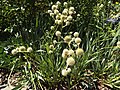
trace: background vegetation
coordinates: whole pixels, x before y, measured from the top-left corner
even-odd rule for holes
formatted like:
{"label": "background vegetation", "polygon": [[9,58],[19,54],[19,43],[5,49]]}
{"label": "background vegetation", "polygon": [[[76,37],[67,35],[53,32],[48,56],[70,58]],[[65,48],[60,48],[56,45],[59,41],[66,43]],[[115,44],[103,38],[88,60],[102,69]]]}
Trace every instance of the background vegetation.
{"label": "background vegetation", "polygon": [[[10,85],[15,86],[15,90],[22,89],[20,88],[27,87],[28,89],[39,90],[39,89],[46,90],[44,89],[50,90],[54,90],[55,88],[60,89],[72,89],[79,90],[77,89],[94,90],[92,89],[99,90],[101,86],[103,88],[116,89],[114,90],[120,89],[120,46],[117,46],[117,42],[120,41],[120,26],[119,22],[120,14],[120,3],[118,2],[114,3],[110,0],[61,0],[60,3],[68,2],[70,6],[74,7],[76,12],[75,19],[71,25],[64,28],[61,32],[63,36],[67,35],[70,32],[79,32],[79,36],[82,41],[80,46],[84,51],[84,56],[77,58],[75,65],[71,69],[73,70],[66,77],[62,76],[61,71],[65,67],[66,63],[62,57],[62,51],[67,45],[60,42],[55,47],[55,51],[51,54],[49,53],[50,49],[49,50],[49,45],[53,44],[53,40],[58,38],[55,35],[56,30],[51,31],[50,26],[54,25],[54,21],[47,12],[47,11],[52,8],[50,7],[58,1],[56,0],[2,0],[0,1],[2,10],[1,9],[0,28],[0,73],[5,72],[8,74],[7,78],[7,84]],[[27,48],[32,46],[33,51],[29,53],[27,52],[21,52],[15,55],[12,55],[11,52],[14,49],[21,46],[25,46]],[[18,79],[13,84],[10,80],[12,75],[16,74],[20,74],[16,78]],[[1,85],[6,83],[6,82],[2,82]],[[58,27],[57,30],[61,30]]]}

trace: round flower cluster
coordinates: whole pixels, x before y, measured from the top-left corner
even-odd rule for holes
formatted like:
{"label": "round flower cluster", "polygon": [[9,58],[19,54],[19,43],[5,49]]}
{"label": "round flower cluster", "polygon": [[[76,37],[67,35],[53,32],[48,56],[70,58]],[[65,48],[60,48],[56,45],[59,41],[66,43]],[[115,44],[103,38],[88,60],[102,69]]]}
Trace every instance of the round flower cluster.
{"label": "round flower cluster", "polygon": [[12,50],[11,53],[14,55],[20,52],[32,52],[33,51],[32,47],[28,47],[27,50],[25,46],[19,46],[21,47],[17,47],[17,48]]}
{"label": "round flower cluster", "polygon": [[117,42],[117,47],[120,47],[120,41]]}
{"label": "round flower cluster", "polygon": [[[74,8],[75,7],[68,7],[68,3],[66,2],[63,3],[63,5],[58,1],[57,0],[56,4],[52,5],[51,10],[48,10],[49,15],[54,19],[55,19],[55,24],[58,25],[62,25],[66,26],[70,25],[71,22],[72,24],[73,18],[73,14],[76,14],[76,12]],[[51,30],[54,30],[56,28],[53,26],[51,26]],[[61,6],[64,6],[64,8],[61,12]]]}
{"label": "round flower cluster", "polygon": [[54,47],[55,46],[51,44],[49,47],[49,49],[50,49],[48,53],[50,54],[53,53]]}
{"label": "round flower cluster", "polygon": [[[81,39],[79,38],[79,34],[80,33],[76,32],[73,34],[73,38],[72,35],[68,35],[64,37],[64,42],[67,43],[68,43],[69,49],[67,49],[67,48],[63,50],[62,55],[63,58],[66,59],[66,69],[64,69],[62,70],[62,74],[63,76],[67,76],[68,72],[69,74],[71,70],[69,67],[70,70],[68,70],[68,67],[73,66],[75,64],[75,60],[74,57],[78,56],[82,56],[84,52],[85,51],[81,48],[79,46],[81,42]],[[71,44],[76,44],[77,46],[77,47],[74,51],[70,46],[71,42],[73,43]]]}

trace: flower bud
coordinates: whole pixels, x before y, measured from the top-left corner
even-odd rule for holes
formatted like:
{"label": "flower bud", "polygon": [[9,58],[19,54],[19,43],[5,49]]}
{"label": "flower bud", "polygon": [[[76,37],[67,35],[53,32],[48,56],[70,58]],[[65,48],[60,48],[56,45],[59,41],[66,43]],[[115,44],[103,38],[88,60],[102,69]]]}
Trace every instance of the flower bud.
{"label": "flower bud", "polygon": [[68,21],[71,21],[73,18],[70,14],[67,18]]}
{"label": "flower bud", "polygon": [[61,32],[60,31],[56,31],[55,35],[58,37],[62,36],[61,35]]}
{"label": "flower bud", "polygon": [[51,50],[47,53],[52,54],[54,52]]}
{"label": "flower bud", "polygon": [[65,76],[67,76],[68,73],[66,69],[63,69],[62,71],[62,75]]}
{"label": "flower bud", "polygon": [[14,55],[18,53],[19,52],[15,49],[14,49],[10,52]]}
{"label": "flower bud", "polygon": [[74,7],[70,7],[69,10],[70,11],[74,11]]}
{"label": "flower bud", "polygon": [[51,12],[52,14],[52,10],[48,10],[49,15]]}
{"label": "flower bud", "polygon": [[27,50],[27,52],[32,52],[33,51],[32,47],[28,47]]}
{"label": "flower bud", "polygon": [[77,33],[76,31],[74,34],[74,37],[78,37],[79,35],[78,31]]}
{"label": "flower bud", "polygon": [[61,15],[60,18],[62,20],[66,19],[66,16],[65,15]]}
{"label": "flower bud", "polygon": [[66,8],[68,4],[69,3],[65,2],[63,4]]}
{"label": "flower bud", "polygon": [[50,16],[53,17],[54,17],[54,13],[50,13]]}
{"label": "flower bud", "polygon": [[69,15],[72,15],[74,12],[73,11],[69,11]]}
{"label": "flower bud", "polygon": [[64,9],[62,13],[64,15],[68,15],[68,9]]}
{"label": "flower bud", "polygon": [[50,29],[53,30],[56,28],[53,26],[51,26]]}
{"label": "flower bud", "polygon": [[54,14],[59,14],[59,11],[58,10],[54,10]]}
{"label": "flower bud", "polygon": [[52,5],[52,9],[53,11],[58,8],[57,5]]}
{"label": "flower bud", "polygon": [[70,24],[70,22],[68,21],[66,21],[66,26],[69,26]]}
{"label": "flower bud", "polygon": [[67,62],[66,60],[67,66],[73,66],[75,63],[75,59],[74,61],[73,57],[71,57],[67,58]]}
{"label": "flower bud", "polygon": [[55,24],[58,24],[58,21],[60,20],[55,20]]}
{"label": "flower bud", "polygon": [[64,53],[62,53],[62,56],[64,59],[68,57],[68,55]]}
{"label": "flower bud", "polygon": [[53,41],[54,46],[57,42],[56,40],[53,40]]}
{"label": "flower bud", "polygon": [[71,68],[67,68],[67,72],[70,73],[71,72]]}
{"label": "flower bud", "polygon": [[20,46],[19,49],[20,53],[22,51],[24,51],[26,50],[25,46]]}
{"label": "flower bud", "polygon": [[100,7],[101,8],[105,5],[101,4]]}
{"label": "flower bud", "polygon": [[120,41],[118,41],[117,43],[117,47],[118,45],[120,48]]}
{"label": "flower bud", "polygon": [[68,55],[68,49],[64,49],[63,52],[64,54]]}
{"label": "flower bud", "polygon": [[16,51],[19,52],[19,48],[17,46]]}
{"label": "flower bud", "polygon": [[71,36],[65,36],[64,38],[64,42],[69,43],[71,40]]}
{"label": "flower bud", "polygon": [[58,25],[61,25],[62,23],[62,21],[60,20],[58,20]]}
{"label": "flower bud", "polygon": [[60,15],[56,15],[56,18],[57,20],[60,19]]}
{"label": "flower bud", "polygon": [[79,48],[76,50],[76,55],[80,56],[83,55],[84,52],[83,49]]}
{"label": "flower bud", "polygon": [[57,5],[61,5],[61,4],[58,0],[56,3]]}
{"label": "flower bud", "polygon": [[81,40],[80,38],[75,38],[75,43],[80,44]]}
{"label": "flower bud", "polygon": [[71,48],[68,52],[68,55],[74,55],[74,52]]}
{"label": "flower bud", "polygon": [[49,47],[50,49],[54,49],[54,45],[50,45]]}

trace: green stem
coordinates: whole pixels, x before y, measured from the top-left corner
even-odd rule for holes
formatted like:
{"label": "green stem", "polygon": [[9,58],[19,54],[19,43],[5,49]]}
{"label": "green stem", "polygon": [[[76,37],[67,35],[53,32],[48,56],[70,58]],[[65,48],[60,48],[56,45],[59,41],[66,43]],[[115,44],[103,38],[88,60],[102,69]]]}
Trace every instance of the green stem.
{"label": "green stem", "polygon": [[68,86],[68,90],[70,90],[70,75],[68,75],[67,78]]}

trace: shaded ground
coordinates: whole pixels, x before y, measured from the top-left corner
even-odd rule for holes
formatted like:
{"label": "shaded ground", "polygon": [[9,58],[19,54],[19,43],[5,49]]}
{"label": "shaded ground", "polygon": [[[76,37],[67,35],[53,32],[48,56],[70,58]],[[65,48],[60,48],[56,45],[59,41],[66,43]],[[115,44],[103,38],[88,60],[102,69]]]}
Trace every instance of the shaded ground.
{"label": "shaded ground", "polygon": [[[11,86],[9,87],[7,83],[8,83],[8,78],[10,71],[6,69],[2,69],[1,67],[0,72],[0,90],[13,90],[10,88],[14,88],[16,85],[18,81],[17,78],[19,77],[20,73],[13,73],[10,78],[10,82]],[[83,86],[82,87],[81,82],[79,82],[75,85],[71,87],[71,90],[113,90],[108,87],[104,85],[99,81],[98,80],[95,84],[95,86],[91,86],[91,88],[86,88],[88,87],[82,88]],[[66,83],[62,83],[62,84],[55,85],[58,87],[51,87],[49,90],[69,90],[68,89],[66,85]],[[20,90],[31,90],[33,89],[30,89],[30,86],[29,89],[27,88],[29,87],[25,87]],[[42,89],[44,90],[48,90],[47,88],[49,86],[46,86]],[[41,90],[39,87],[37,90]]]}

